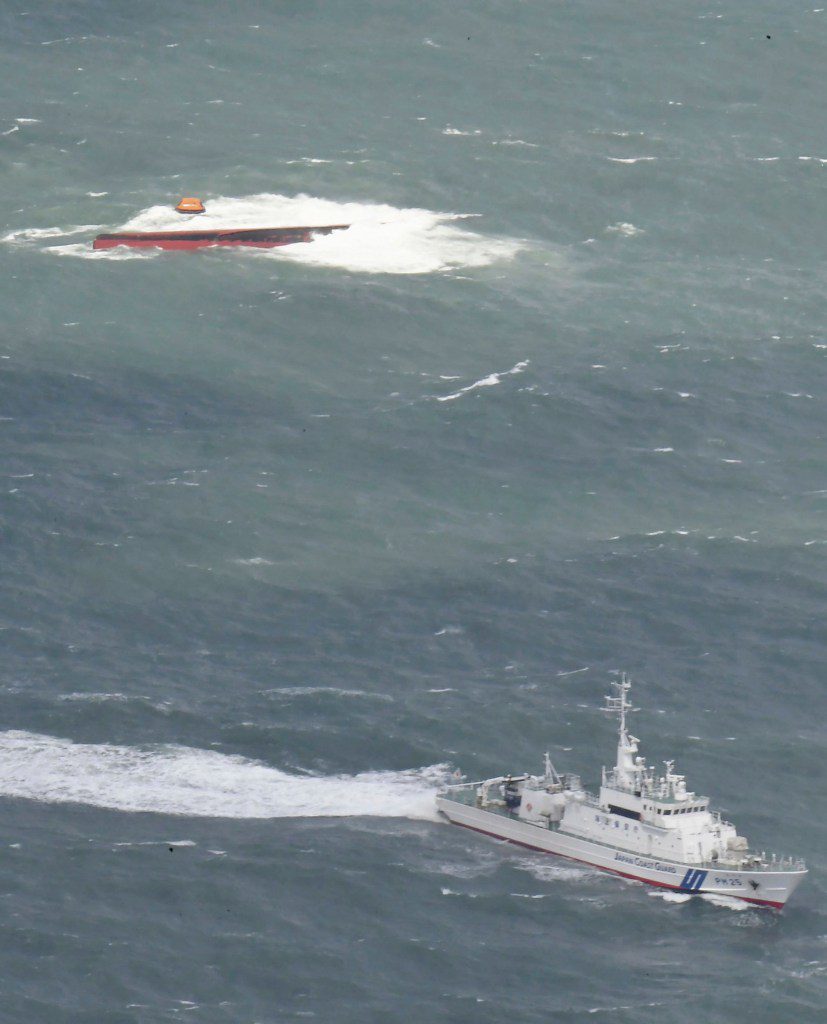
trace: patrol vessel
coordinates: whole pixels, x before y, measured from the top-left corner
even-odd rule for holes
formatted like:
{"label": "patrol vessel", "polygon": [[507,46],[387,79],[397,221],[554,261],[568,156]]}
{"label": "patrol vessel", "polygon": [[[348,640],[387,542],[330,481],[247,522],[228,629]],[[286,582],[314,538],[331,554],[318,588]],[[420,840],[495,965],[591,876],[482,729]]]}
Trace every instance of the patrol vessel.
{"label": "patrol vessel", "polygon": [[638,753],[639,740],[627,731],[626,718],[634,709],[628,699],[631,684],[624,673],[604,709],[620,718],[616,766],[603,770],[599,796],[584,790],[578,775],[557,772],[546,753],[543,775],[510,775],[447,786],[437,796],[438,810],[453,824],[539,852],[555,854],[621,876],[682,893],[726,896],[780,910],[808,872],[803,860],[754,851],[733,825],[710,809],[708,798],[688,791],[684,776],[676,773],[673,761],[666,761],[664,774],[657,774]]}

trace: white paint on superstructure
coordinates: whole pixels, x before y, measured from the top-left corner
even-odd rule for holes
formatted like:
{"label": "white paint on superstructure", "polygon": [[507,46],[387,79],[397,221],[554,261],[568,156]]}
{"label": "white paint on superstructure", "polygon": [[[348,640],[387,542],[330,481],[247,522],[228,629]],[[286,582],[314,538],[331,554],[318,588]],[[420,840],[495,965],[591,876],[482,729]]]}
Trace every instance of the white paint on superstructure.
{"label": "white paint on superstructure", "polygon": [[546,753],[543,775],[501,776],[480,782],[447,787],[437,798],[438,808],[451,822],[537,851],[557,854],[614,873],[687,894],[709,894],[738,899],[781,908],[807,873],[803,861],[750,851],[747,839],[738,835],[735,826],[710,810],[708,798],[691,792],[671,761],[666,761],[663,773],[658,775],[639,753],[638,739],[627,731],[627,717],[634,709],[628,698],[630,684],[624,673],[603,709],[619,718],[616,764],[603,772],[598,796],[585,791],[577,775],[557,773]]}

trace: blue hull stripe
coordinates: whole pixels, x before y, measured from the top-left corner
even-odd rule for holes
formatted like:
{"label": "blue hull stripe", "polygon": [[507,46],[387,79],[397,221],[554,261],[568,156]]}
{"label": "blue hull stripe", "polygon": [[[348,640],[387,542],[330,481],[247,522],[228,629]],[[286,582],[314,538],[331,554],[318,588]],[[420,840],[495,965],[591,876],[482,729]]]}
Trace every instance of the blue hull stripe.
{"label": "blue hull stripe", "polygon": [[680,890],[687,892],[698,892],[703,885],[706,879],[708,872],[704,870],[696,869],[689,869],[686,873],[680,885]]}

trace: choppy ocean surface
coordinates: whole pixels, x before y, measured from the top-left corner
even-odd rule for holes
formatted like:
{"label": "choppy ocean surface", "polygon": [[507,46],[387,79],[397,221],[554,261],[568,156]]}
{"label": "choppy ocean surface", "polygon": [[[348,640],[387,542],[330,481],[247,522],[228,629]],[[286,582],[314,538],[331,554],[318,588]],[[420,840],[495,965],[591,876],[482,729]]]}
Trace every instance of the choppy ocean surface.
{"label": "choppy ocean surface", "polygon": [[[827,144],[822,106],[827,11],[807,3],[482,1],[442,3],[68,2],[4,5],[0,20],[5,87],[0,98],[1,479],[0,876],[2,1019],[17,1024],[277,1024],[298,1020],[387,1024],[819,1022],[827,1005],[827,923],[825,861],[827,454]],[[633,724],[650,761],[675,756],[691,787],[710,796],[757,846],[805,856],[812,872],[782,915],[671,896],[454,830],[434,818],[434,787],[457,765],[471,777],[538,766],[542,750],[593,786],[613,753],[612,727],[596,710],[617,670],[630,671],[642,710]],[[96,232],[181,226],[171,207],[182,194],[202,196],[211,225],[352,223],[351,230],[282,250],[164,254],[90,250]]]}

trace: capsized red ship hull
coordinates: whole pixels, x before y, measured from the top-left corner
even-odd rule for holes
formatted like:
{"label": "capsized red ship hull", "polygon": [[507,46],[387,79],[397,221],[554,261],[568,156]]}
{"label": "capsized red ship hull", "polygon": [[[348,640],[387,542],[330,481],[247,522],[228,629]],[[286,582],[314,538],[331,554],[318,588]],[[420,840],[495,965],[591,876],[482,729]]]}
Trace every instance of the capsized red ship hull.
{"label": "capsized red ship hull", "polygon": [[94,240],[93,249],[108,249],[120,246],[139,248],[155,248],[167,250],[188,250],[219,246],[239,246],[269,248],[312,241],[314,236],[347,229],[350,225],[329,225],[325,226],[236,229],[213,229],[149,232],[123,232],[99,235]]}

